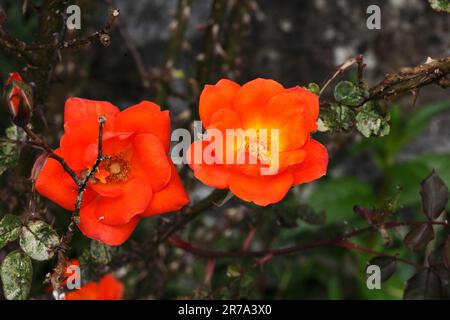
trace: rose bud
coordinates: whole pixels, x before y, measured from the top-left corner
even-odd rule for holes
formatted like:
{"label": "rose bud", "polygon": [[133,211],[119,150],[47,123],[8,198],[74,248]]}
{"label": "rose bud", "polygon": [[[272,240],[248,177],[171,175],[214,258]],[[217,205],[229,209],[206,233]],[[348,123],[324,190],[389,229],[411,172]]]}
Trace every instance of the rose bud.
{"label": "rose bud", "polygon": [[22,127],[28,124],[30,120],[32,112],[33,106],[33,95],[31,87],[26,83],[22,79],[18,72],[12,72],[9,76],[4,86],[3,97],[3,103],[6,109],[10,114],[14,123],[18,126]]}

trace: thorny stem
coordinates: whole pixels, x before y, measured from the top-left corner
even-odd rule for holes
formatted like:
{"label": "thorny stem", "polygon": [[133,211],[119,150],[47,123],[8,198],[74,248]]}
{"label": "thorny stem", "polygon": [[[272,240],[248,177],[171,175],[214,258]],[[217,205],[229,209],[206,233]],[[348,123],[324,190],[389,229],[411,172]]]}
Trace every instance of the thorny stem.
{"label": "thorny stem", "polygon": [[376,255],[393,258],[402,263],[412,266],[417,269],[421,269],[421,265],[418,264],[410,261],[406,259],[393,255],[391,255],[379,252],[369,248],[364,247],[354,243],[343,240],[339,242],[338,241],[337,245],[343,248],[349,249],[362,252],[371,254]]}
{"label": "thorny stem", "polygon": [[235,67],[239,62],[239,55],[242,45],[242,41],[245,35],[244,29],[245,30],[249,23],[249,14],[252,9],[252,0],[241,0],[239,1],[235,1],[231,10],[230,15],[227,32],[226,33],[226,39],[224,45],[225,55],[222,70],[225,74],[236,75],[238,72]]}
{"label": "thorny stem", "polygon": [[350,67],[356,64],[358,65],[358,77],[360,82],[362,81],[363,57],[362,55],[358,55],[358,56],[347,59],[345,62],[338,66],[336,71],[330,76],[322,86],[319,95],[320,96],[323,92],[329,85],[329,84],[346,70]]}
{"label": "thorny stem", "polygon": [[169,41],[164,65],[162,68],[162,72],[161,79],[157,85],[156,102],[164,107],[168,95],[170,91],[170,82],[173,75],[174,68],[178,62],[183,46],[186,31],[191,15],[191,8],[192,0],[178,0],[178,3],[176,11],[175,18],[170,26],[171,34]]}
{"label": "thorny stem", "polygon": [[157,238],[157,243],[161,243],[165,241],[176,232],[202,214],[205,210],[213,205],[219,201],[225,196],[228,191],[223,189],[215,189],[210,195],[205,198],[194,205],[184,210],[184,215],[178,220],[167,230],[161,235]]}
{"label": "thorny stem", "polygon": [[[411,68],[408,70],[393,74],[387,74],[383,80],[369,90],[369,97],[362,102],[361,105],[371,100],[383,99],[419,89],[424,86],[434,83],[444,88],[450,87],[450,81],[447,77],[450,73],[450,57],[446,57],[441,59],[428,61],[424,64]],[[333,80],[351,66],[357,64],[358,66],[358,72],[359,86],[363,85],[362,80],[362,71],[364,66],[363,61],[363,56],[361,55],[348,59],[338,67],[336,72],[325,82],[321,89],[320,94],[324,91]]]}
{"label": "thorny stem", "polygon": [[[125,23],[122,20],[117,23],[117,29],[121,38],[123,41],[124,45],[130,53],[135,65],[140,77],[141,81],[143,87],[147,89],[152,86],[151,79],[151,75],[148,70],[144,62],[142,55],[141,55],[135,42],[131,39],[130,35],[127,30]],[[106,3],[113,4],[113,1],[107,0]]]}
{"label": "thorny stem", "polygon": [[60,296],[61,290],[60,282],[65,272],[66,254],[70,248],[70,244],[76,229],[77,220],[82,204],[83,197],[87,184],[98,168],[100,164],[104,159],[103,152],[103,132],[105,121],[105,117],[102,116],[98,118],[99,123],[98,144],[97,157],[95,163],[89,171],[79,183],[77,183],[78,188],[78,192],[73,213],[72,214],[71,219],[66,232],[61,239],[59,248],[57,250],[57,258],[58,256],[57,264],[51,277],[51,282],[54,289],[54,295],[57,300]]}
{"label": "thorny stem", "polygon": [[23,54],[27,51],[42,50],[60,50],[64,49],[77,48],[90,44],[97,40],[101,40],[101,36],[109,34],[110,31],[119,15],[119,10],[115,8],[110,11],[109,18],[101,30],[95,32],[84,38],[78,39],[78,38],[67,41],[59,42],[53,42],[33,44],[34,43],[29,44],[19,40],[11,38],[2,27],[0,24],[0,45],[1,45],[9,49]]}
{"label": "thorny stem", "polygon": [[[203,52],[196,57],[198,61],[196,79],[196,89],[201,88],[208,82],[213,65],[215,55],[219,49],[224,50],[220,48],[219,37],[222,24],[225,18],[228,1],[226,0],[214,0],[212,4],[211,12],[207,22],[204,37]],[[198,119],[198,109],[194,103],[191,108],[193,119]]]}
{"label": "thorny stem", "polygon": [[77,186],[80,185],[81,181],[76,173],[72,170],[64,159],[55,153],[52,149],[47,143],[34,133],[30,127],[30,126],[27,125],[22,127],[22,128],[30,139],[32,139],[34,143],[44,149],[49,155],[52,158],[59,162],[64,169],[71,177]]}
{"label": "thorny stem", "polygon": [[[183,250],[199,257],[212,258],[241,257],[260,257],[285,255],[304,251],[316,248],[330,246],[337,246],[349,249],[352,249],[372,254],[392,257],[403,263],[419,268],[420,266],[414,263],[396,256],[389,255],[367,248],[362,247],[353,243],[346,241],[351,238],[355,237],[367,232],[372,232],[376,230],[376,228],[372,226],[358,229],[329,240],[322,240],[306,244],[294,245],[289,247],[256,251],[248,251],[244,250],[234,251],[213,251],[195,246],[188,242],[183,240],[179,237],[173,236],[169,238],[169,242],[173,245]],[[445,222],[435,221],[406,221],[404,222],[393,222],[384,224],[386,229],[390,229],[402,226],[406,226],[422,224],[442,225],[450,228],[449,224]]]}
{"label": "thorny stem", "polygon": [[410,70],[394,74],[387,74],[384,80],[370,90],[370,95],[367,100],[379,99],[401,94],[412,90],[417,89],[429,84],[434,83],[445,87],[446,76],[450,73],[450,56],[439,60],[434,60],[410,69]]}

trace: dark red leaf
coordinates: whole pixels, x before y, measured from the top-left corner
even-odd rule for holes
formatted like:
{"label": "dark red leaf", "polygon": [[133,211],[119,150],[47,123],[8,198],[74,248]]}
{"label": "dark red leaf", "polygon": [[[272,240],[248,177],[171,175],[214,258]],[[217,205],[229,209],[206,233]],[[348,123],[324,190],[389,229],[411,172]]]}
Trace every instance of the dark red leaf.
{"label": "dark red leaf", "polygon": [[383,282],[387,280],[395,273],[397,264],[397,260],[393,257],[383,256],[377,256],[369,261],[368,265],[376,265],[380,268],[381,272],[381,282]]}
{"label": "dark red leaf", "polygon": [[444,263],[447,268],[450,269],[450,235],[448,235],[444,245]]}
{"label": "dark red leaf", "polygon": [[413,251],[417,251],[423,249],[430,241],[434,239],[434,232],[433,227],[429,224],[421,224],[413,227],[406,236],[404,240],[405,243],[408,248]]}
{"label": "dark red leaf", "polygon": [[440,278],[436,272],[429,268],[426,268],[421,270],[408,280],[406,288],[405,287],[404,298],[406,300],[421,300],[442,299],[442,287]]}
{"label": "dark red leaf", "polygon": [[421,184],[421,193],[423,208],[424,212],[430,220],[434,220],[438,218],[446,209],[449,198],[449,191],[446,185],[442,179],[438,176],[434,170],[433,171],[430,176],[425,179]]}

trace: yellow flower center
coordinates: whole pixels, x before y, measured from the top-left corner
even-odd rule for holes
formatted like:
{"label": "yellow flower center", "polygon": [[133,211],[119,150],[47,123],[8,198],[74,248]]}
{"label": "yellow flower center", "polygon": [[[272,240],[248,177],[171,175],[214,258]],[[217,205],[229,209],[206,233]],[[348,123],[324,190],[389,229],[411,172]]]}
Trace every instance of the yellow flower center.
{"label": "yellow flower center", "polygon": [[119,154],[115,156],[105,158],[107,159],[103,161],[100,167],[94,176],[97,182],[104,184],[108,183],[123,182],[128,179],[129,171],[129,163],[125,160],[123,156]]}
{"label": "yellow flower center", "polygon": [[261,163],[265,164],[269,164],[271,159],[272,153],[272,143],[271,134],[270,130],[262,129],[256,130],[256,135],[245,136],[245,150],[252,156],[258,159]]}

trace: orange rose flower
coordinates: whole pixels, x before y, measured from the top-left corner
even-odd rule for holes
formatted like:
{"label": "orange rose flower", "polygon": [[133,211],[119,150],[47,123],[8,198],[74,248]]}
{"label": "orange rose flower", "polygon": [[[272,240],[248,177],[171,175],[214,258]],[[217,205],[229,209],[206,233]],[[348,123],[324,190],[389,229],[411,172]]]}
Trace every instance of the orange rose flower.
{"label": "orange rose flower", "polygon": [[68,292],[65,297],[66,300],[122,300],[124,292],[124,285],[110,274],[103,277],[99,282],[91,282],[83,286],[79,289]]}
{"label": "orange rose flower", "polygon": [[[106,158],[102,163],[87,187],[83,197],[79,227],[84,235],[110,245],[119,245],[126,241],[141,218],[178,210],[188,203],[188,198],[174,165],[168,156],[170,141],[170,120],[168,111],[161,111],[159,106],[148,101],[144,101],[121,112],[113,105],[107,102],[89,100],[77,98],[69,98],[65,104],[64,125],[65,132],[60,141],[60,147],[54,152],[63,157],[71,168],[80,176],[86,174],[94,164],[97,156],[99,123],[98,118],[104,115],[105,121],[103,139],[103,153]],[[73,210],[77,195],[77,186],[56,160],[49,158],[38,175],[35,185],[38,192],[68,210]]]}
{"label": "orange rose flower", "polygon": [[[241,86],[229,80],[221,80],[215,85],[206,85],[201,95],[199,110],[201,120],[207,134],[212,130],[219,131],[225,138],[228,129],[257,130],[266,129],[269,136],[265,145],[258,145],[258,153],[250,146],[247,139],[235,141],[224,141],[225,151],[229,152],[230,144],[235,155],[242,154],[249,159],[253,157],[257,160],[251,164],[227,163],[224,159],[225,152],[215,150],[213,157],[219,160],[212,163],[207,161],[199,162],[194,160],[198,150],[206,150],[214,139],[206,139],[197,141],[192,144],[187,154],[187,160],[196,177],[205,184],[217,188],[229,188],[233,194],[242,199],[263,206],[279,202],[293,185],[308,183],[325,175],[328,162],[328,154],[325,146],[310,138],[311,132],[316,130],[319,111],[318,96],[300,87],[286,89],[276,81],[265,79],[256,79]],[[270,135],[271,129],[277,129],[278,141],[276,154],[270,154],[272,149]],[[272,174],[262,174],[262,168],[271,168],[273,156],[277,157],[277,170]],[[200,156],[205,158],[204,151]]]}

